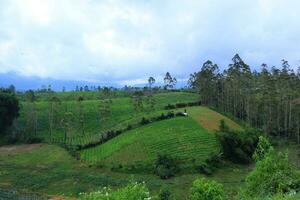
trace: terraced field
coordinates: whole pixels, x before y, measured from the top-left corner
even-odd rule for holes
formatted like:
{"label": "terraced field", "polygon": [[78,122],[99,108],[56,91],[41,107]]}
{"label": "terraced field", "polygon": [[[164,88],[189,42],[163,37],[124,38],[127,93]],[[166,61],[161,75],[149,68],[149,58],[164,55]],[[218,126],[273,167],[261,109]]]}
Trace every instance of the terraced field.
{"label": "terraced field", "polygon": [[147,125],[146,126],[129,131],[111,140],[104,144],[97,147],[81,151],[81,158],[89,162],[94,163],[101,161],[104,165],[109,165],[117,162],[118,164],[127,165],[133,164],[137,162],[152,163],[158,153],[167,153],[177,158],[183,162],[190,161],[199,161],[208,158],[212,153],[216,153],[218,150],[218,145],[214,134],[209,133],[208,131],[204,129],[196,122],[192,119],[187,117],[180,117],[172,119],[166,120]]}
{"label": "terraced field", "polygon": [[[213,131],[218,129],[219,120],[224,119],[230,128],[238,130],[242,129],[239,125],[226,117],[206,107],[198,106],[200,107],[190,107],[186,109],[190,116],[188,117],[179,117],[150,124],[146,126],[129,131],[99,146],[81,151],[81,158],[86,161],[94,164],[109,165],[118,164],[127,165],[131,165],[135,163],[152,163],[158,153],[167,153],[177,158],[183,162],[201,162],[220,150],[215,135]],[[208,124],[213,128],[202,128]]]}

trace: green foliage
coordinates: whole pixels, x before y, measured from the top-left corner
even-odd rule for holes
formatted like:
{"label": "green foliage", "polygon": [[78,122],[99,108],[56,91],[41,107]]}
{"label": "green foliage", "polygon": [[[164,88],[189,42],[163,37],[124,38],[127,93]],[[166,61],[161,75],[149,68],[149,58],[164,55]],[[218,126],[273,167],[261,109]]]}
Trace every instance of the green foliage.
{"label": "green foliage", "polygon": [[149,191],[146,186],[145,183],[130,183],[130,184],[123,188],[114,191],[109,188],[104,188],[101,190],[96,192],[88,193],[84,193],[80,195],[80,199],[83,200],[142,200],[151,199],[151,197]]}
{"label": "green foliage", "polygon": [[240,194],[240,196],[253,197],[263,197],[270,196],[281,193],[289,193],[293,191],[299,191],[300,183],[300,174],[298,170],[292,166],[289,162],[287,153],[278,153],[274,152],[271,148],[268,153],[264,157],[262,160],[258,160],[256,164],[256,168],[250,173],[246,179],[246,183],[243,189]]}
{"label": "green foliage", "polygon": [[171,193],[168,189],[164,187],[164,188],[161,189],[159,195],[158,194],[159,200],[170,200]]}
{"label": "green foliage", "polygon": [[221,148],[223,153],[226,158],[234,162],[243,163],[247,163],[251,162],[252,156],[254,152],[257,145],[258,139],[258,133],[254,130],[248,130],[237,132],[230,130],[225,126],[225,131],[227,128],[227,132],[218,132],[218,138],[221,145]]}
{"label": "green foliage", "polygon": [[270,143],[265,137],[261,136],[259,136],[259,139],[258,144],[253,155],[253,159],[257,162],[263,159],[268,152],[273,150],[273,148]]}
{"label": "green foliage", "polygon": [[14,119],[16,119],[19,115],[19,103],[15,95],[6,90],[0,90],[0,135],[5,133],[6,129],[11,126],[12,126]]}
{"label": "green foliage", "polygon": [[214,181],[210,181],[203,178],[201,178],[194,181],[190,190],[190,200],[222,200],[224,199],[224,195],[223,186],[220,184]]}
{"label": "green foliage", "polygon": [[169,155],[165,154],[158,154],[157,158],[154,164],[155,173],[162,179],[167,179],[175,175],[179,170],[178,165],[178,161],[176,161],[176,159]]}
{"label": "green foliage", "polygon": [[200,164],[196,166],[196,171],[203,174],[208,175],[212,175],[212,174],[220,164],[221,162],[221,154],[215,154],[213,155]]}
{"label": "green foliage", "polygon": [[221,121],[220,119],[219,131],[222,132],[228,132],[229,130],[229,128],[225,122],[226,121],[222,119]]}
{"label": "green foliage", "polygon": [[298,194],[291,193],[293,194],[286,194],[288,195],[281,194],[277,194],[273,196],[263,197],[248,197],[238,198],[238,200],[299,200],[300,198],[299,192]]}

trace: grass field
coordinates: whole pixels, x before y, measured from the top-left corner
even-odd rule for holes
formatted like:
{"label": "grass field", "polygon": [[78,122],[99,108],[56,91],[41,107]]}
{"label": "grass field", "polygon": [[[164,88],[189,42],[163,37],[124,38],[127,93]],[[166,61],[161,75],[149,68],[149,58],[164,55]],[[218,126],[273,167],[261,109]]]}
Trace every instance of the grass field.
{"label": "grass field", "polygon": [[[129,122],[140,120],[143,116],[154,115],[160,114],[166,104],[173,104],[181,102],[191,102],[196,101],[200,98],[197,94],[184,92],[173,92],[169,93],[159,93],[154,96],[156,101],[155,108],[150,114],[146,108],[144,112],[135,113],[131,98],[112,98],[111,113],[108,119],[105,123],[100,123],[99,105],[104,102],[101,100],[86,100],[82,102],[84,121],[84,125],[85,135],[82,135],[78,129],[78,124],[76,124],[77,102],[74,100],[62,101],[58,109],[57,118],[58,123],[54,126],[53,137],[56,138],[63,139],[63,130],[59,122],[63,115],[66,111],[74,113],[73,128],[69,141],[80,144],[85,143],[93,139],[95,135],[101,134],[101,131],[113,128],[122,125],[126,127]],[[47,141],[49,138],[49,110],[50,104],[46,101],[36,101],[37,115],[37,136]],[[18,121],[20,127],[25,127],[25,102],[22,103],[21,115]],[[88,91],[86,95],[91,95]]]}
{"label": "grass field", "polygon": [[211,132],[214,132],[219,130],[219,124],[220,120],[224,120],[225,122],[229,127],[229,128],[234,130],[239,131],[243,130],[242,127],[232,120],[219,113],[208,108],[206,107],[200,106],[198,107],[186,108],[187,111],[192,118],[199,123],[202,127]]}
{"label": "grass field", "polygon": [[[239,125],[224,116],[205,107],[191,107],[186,109],[191,117],[180,117],[158,122],[126,132],[102,145],[81,151],[81,158],[90,163],[108,165],[108,166],[121,164],[124,165],[133,165],[136,163],[144,165],[149,165],[153,164],[153,161],[159,153],[166,153],[178,158],[183,163],[188,164],[201,162],[215,154],[220,150],[213,130],[217,129],[219,124],[219,120],[224,119],[231,129],[242,129]],[[207,126],[208,123],[213,129],[202,128]]]}
{"label": "grass field", "polygon": [[[56,197],[60,196],[65,198],[69,197],[76,198],[80,192],[96,191],[101,187],[109,185],[114,188],[123,186],[130,180],[145,181],[151,192],[156,194],[162,187],[166,187],[172,192],[174,199],[185,199],[189,193],[189,189],[193,181],[199,177],[203,177],[203,175],[195,173],[183,173],[178,175],[173,178],[166,180],[162,180],[158,177],[150,173],[146,174],[124,173],[113,172],[108,169],[101,169],[93,167],[89,167],[85,163],[81,163],[68,154],[66,150],[55,145],[37,144],[33,145],[22,145],[7,147],[0,147],[0,188],[14,189],[25,192],[33,192]],[[226,191],[231,197],[238,192],[239,188],[244,185],[244,180],[247,175],[252,169],[254,165],[240,165],[229,163],[224,163],[223,167],[219,168],[212,176],[205,177],[217,181],[223,184]],[[299,163],[299,157],[297,156],[299,145],[291,144],[285,144],[278,149],[282,150],[289,149],[290,155],[295,155],[296,163]]]}
{"label": "grass field", "polygon": [[[73,157],[68,154],[66,150],[55,145],[36,144],[34,145],[24,145],[0,147],[0,188],[15,189],[24,192],[29,193],[33,192],[54,197],[78,197],[79,192],[88,192],[97,190],[101,187],[110,185],[112,188],[124,186],[130,180],[145,181],[151,192],[156,193],[163,187],[167,187],[171,191],[176,199],[184,199],[188,194],[188,190],[191,186],[192,181],[204,175],[193,173],[181,174],[173,178],[166,180],[162,180],[158,177],[150,173],[146,174],[124,173],[113,172],[108,169],[101,169],[93,167],[89,167],[84,163],[80,163]],[[219,169],[216,174],[207,178],[216,179],[225,185],[225,189],[235,194],[241,185],[243,180],[250,168],[244,166],[228,164],[226,168]]]}

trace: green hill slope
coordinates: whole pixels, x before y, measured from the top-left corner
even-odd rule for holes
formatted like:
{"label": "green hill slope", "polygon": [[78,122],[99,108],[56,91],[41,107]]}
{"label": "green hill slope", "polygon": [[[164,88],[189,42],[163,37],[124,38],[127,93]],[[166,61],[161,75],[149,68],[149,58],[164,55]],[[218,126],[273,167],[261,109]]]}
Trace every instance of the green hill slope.
{"label": "green hill slope", "polygon": [[[124,133],[99,146],[81,151],[81,158],[87,162],[110,166],[120,164],[124,165],[145,164],[152,164],[158,153],[166,153],[178,158],[183,164],[188,164],[201,162],[220,150],[214,133],[208,129],[204,129],[201,125],[206,120],[197,121],[198,117],[206,118],[201,115],[206,116],[207,121],[215,127],[219,124],[219,119],[225,119],[231,128],[241,129],[238,125],[229,119],[207,108],[201,107],[192,107],[187,109],[188,113],[191,113],[191,117],[179,117],[150,124]],[[210,121],[215,118],[214,124]]]}
{"label": "green hill slope", "polygon": [[[104,124],[100,122],[99,105],[104,103],[102,100],[84,100],[82,103],[85,135],[82,135],[78,127],[77,118],[76,114],[78,109],[78,104],[76,100],[62,101],[58,108],[58,112],[56,115],[57,120],[53,128],[53,137],[61,141],[64,137],[63,132],[64,132],[60,122],[65,112],[71,112],[74,114],[71,135],[69,135],[69,140],[74,144],[80,143],[78,144],[86,143],[93,138],[94,135],[99,135],[101,131],[122,125],[127,126],[128,123],[133,120],[140,120],[144,116],[152,115],[159,111],[163,110],[167,104],[175,104],[181,102],[191,102],[199,100],[199,94],[183,92],[170,92],[166,93],[161,93],[154,95],[155,101],[155,109],[151,111],[151,115],[147,111],[135,113],[132,101],[130,98],[112,98],[111,113],[107,120]],[[36,101],[37,119],[37,137],[43,138],[45,140],[49,140],[49,115],[50,103],[46,101]],[[26,127],[26,103],[22,102],[21,114],[18,120],[19,126]],[[84,93],[80,93],[84,97],[85,99]],[[89,96],[92,94],[88,93],[86,94]]]}

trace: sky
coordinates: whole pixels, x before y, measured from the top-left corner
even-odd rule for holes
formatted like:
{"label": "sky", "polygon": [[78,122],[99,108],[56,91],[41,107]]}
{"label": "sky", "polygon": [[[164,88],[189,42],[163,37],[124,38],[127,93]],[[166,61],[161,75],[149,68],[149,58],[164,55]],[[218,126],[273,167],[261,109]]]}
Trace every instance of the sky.
{"label": "sky", "polygon": [[189,74],[199,70],[203,62],[209,59],[218,64],[222,70],[229,64],[235,53],[239,53],[243,60],[254,69],[258,69],[262,63],[266,63],[270,66],[280,66],[281,59],[287,59],[295,70],[299,64],[300,56],[300,0],[158,0],[10,0],[0,0],[0,74],[4,75],[10,73],[26,77],[36,77],[40,79],[83,81],[95,83],[117,83],[121,85],[143,84],[149,76],[153,76],[159,82],[167,71],[179,80],[186,80]]}

